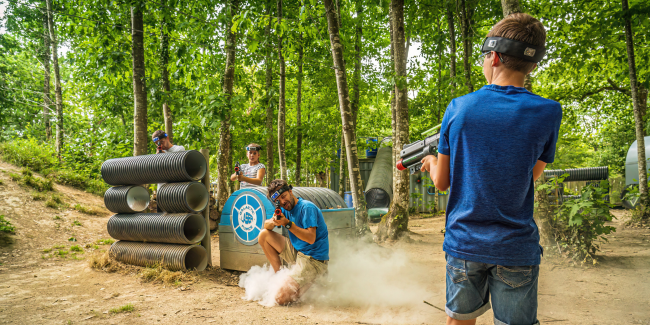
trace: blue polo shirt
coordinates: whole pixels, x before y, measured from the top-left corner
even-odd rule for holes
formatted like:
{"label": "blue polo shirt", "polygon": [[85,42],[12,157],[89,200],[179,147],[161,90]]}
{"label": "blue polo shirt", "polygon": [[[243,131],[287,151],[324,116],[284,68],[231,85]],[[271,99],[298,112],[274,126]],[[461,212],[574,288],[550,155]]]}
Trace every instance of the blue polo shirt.
{"label": "blue polo shirt", "polygon": [[283,213],[289,220],[294,222],[296,226],[304,229],[316,227],[316,239],[314,243],[310,244],[300,239],[289,231],[289,239],[296,250],[306,255],[318,260],[329,260],[329,248],[328,231],[321,210],[313,203],[298,197],[298,203],[289,211],[282,208]]}
{"label": "blue polo shirt", "polygon": [[531,93],[522,87],[488,85],[475,92],[452,100],[445,113],[442,122],[439,153],[450,156],[450,192],[447,210],[447,222],[443,250],[453,257],[478,262],[501,265],[522,266],[539,264],[541,251],[538,228],[533,219],[534,193],[533,168],[538,160],[553,163],[562,114],[561,104]]}

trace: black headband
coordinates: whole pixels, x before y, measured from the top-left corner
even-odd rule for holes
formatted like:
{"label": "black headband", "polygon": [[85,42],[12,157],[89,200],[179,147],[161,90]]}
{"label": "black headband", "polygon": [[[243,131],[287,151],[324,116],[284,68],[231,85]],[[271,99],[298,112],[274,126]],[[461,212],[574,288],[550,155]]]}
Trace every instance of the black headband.
{"label": "black headband", "polygon": [[273,203],[274,202],[275,202],[278,197],[285,192],[291,190],[293,186],[289,185],[284,185],[284,186],[277,190],[271,195],[271,194],[269,195]]}
{"label": "black headband", "polygon": [[523,42],[500,37],[487,37],[484,41],[480,52],[486,52],[493,51],[513,56],[527,61],[536,63],[540,62],[546,53],[546,49],[542,46],[537,46]]}

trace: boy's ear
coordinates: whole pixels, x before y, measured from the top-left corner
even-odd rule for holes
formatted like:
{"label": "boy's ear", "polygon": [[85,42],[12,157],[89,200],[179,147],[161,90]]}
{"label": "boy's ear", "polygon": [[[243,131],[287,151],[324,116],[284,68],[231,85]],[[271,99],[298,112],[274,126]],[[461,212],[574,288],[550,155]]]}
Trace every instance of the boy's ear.
{"label": "boy's ear", "polygon": [[527,74],[529,74],[533,72],[537,66],[537,63],[535,63],[531,69]]}
{"label": "boy's ear", "polygon": [[492,63],[491,65],[494,67],[496,67],[502,64],[500,61],[499,57],[497,53],[498,52],[493,51],[490,53],[492,53],[491,57]]}

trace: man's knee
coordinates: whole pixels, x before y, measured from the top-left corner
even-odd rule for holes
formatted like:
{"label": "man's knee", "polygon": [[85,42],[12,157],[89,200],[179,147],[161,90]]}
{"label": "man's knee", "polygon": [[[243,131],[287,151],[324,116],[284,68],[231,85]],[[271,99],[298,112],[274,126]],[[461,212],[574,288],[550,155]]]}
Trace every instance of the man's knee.
{"label": "man's knee", "polygon": [[298,289],[291,285],[286,285],[280,289],[276,296],[276,302],[280,305],[287,305],[297,300],[298,296]]}
{"label": "man's knee", "polygon": [[267,229],[263,229],[260,233],[258,238],[258,242],[262,243],[263,242],[265,243],[267,240],[269,236],[269,231]]}

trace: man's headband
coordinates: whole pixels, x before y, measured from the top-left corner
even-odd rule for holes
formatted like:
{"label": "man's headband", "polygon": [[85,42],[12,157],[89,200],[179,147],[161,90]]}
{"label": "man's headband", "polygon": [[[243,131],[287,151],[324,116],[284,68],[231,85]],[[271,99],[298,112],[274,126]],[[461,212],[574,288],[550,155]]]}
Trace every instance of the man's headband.
{"label": "man's headband", "polygon": [[247,146],[246,149],[248,151],[258,151],[262,150],[261,146]]}
{"label": "man's headband", "polygon": [[167,134],[165,132],[162,136],[153,138],[153,142],[157,142],[162,139],[165,138],[167,138]]}
{"label": "man's headband", "polygon": [[285,185],[279,189],[270,196],[272,201],[275,202],[277,198],[285,192],[293,189],[291,185]]}
{"label": "man's headband", "polygon": [[527,43],[506,38],[498,37],[487,37],[484,41],[480,51],[484,53],[492,51],[509,55],[531,62],[537,63],[542,60],[546,52],[545,46],[537,46]]}

